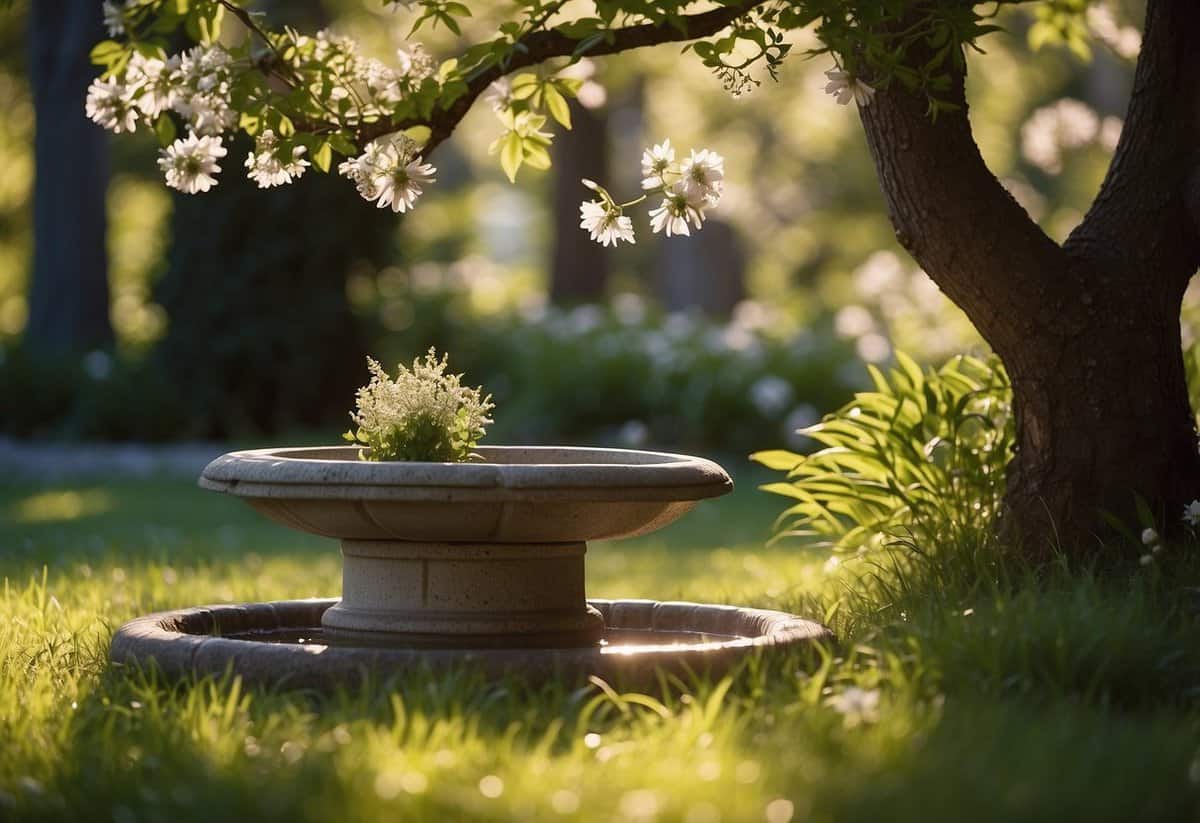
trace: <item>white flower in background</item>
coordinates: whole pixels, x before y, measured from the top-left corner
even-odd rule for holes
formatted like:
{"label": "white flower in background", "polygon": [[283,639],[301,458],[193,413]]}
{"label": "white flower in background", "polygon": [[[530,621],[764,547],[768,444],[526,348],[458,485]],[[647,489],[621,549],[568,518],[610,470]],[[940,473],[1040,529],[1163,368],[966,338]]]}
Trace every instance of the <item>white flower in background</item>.
{"label": "white flower in background", "polygon": [[667,185],[666,175],[675,159],[675,153],[668,138],[660,144],[656,145],[651,149],[644,150],[642,158],[642,188],[646,190],[653,190],[662,188]]}
{"label": "white flower in background", "polygon": [[668,238],[675,235],[690,236],[688,224],[689,219],[698,230],[704,218],[702,210],[693,205],[676,184],[662,201],[659,207],[650,211],[652,229],[655,233],[664,232]]}
{"label": "white flower in background", "polygon": [[645,301],[640,295],[630,292],[621,292],[614,297],[611,303],[614,315],[620,324],[626,326],[640,325],[645,319],[647,313]]}
{"label": "white flower in background", "polygon": [[645,446],[649,439],[650,431],[647,425],[639,420],[630,420],[623,424],[618,431],[618,439],[622,446],[628,448],[640,448]]}
{"label": "white flower in background", "polygon": [[1106,44],[1117,54],[1126,59],[1136,58],[1141,49],[1142,39],[1139,30],[1133,26],[1120,26],[1114,17],[1111,8],[1105,5],[1091,5],[1087,8],[1086,17],[1087,25],[1095,37]]}
{"label": "white flower in background", "polygon": [[[1062,170],[1062,158],[1064,150],[1076,149],[1091,143],[1101,137],[1101,122],[1099,116],[1085,103],[1068,97],[1049,105],[1037,109],[1021,127],[1021,153],[1026,160],[1048,174],[1056,174]],[[1109,138],[1113,127],[1109,125]]]}
{"label": "white flower in background", "polygon": [[1159,534],[1152,528],[1147,528],[1142,531],[1141,538],[1144,545],[1149,546],[1155,546],[1159,541]]}
{"label": "white flower in background", "polygon": [[85,355],[82,361],[84,371],[92,380],[99,381],[107,380],[112,371],[113,365],[111,356],[103,350],[94,350]]}
{"label": "white flower in background", "polygon": [[511,106],[512,100],[511,84],[507,78],[500,78],[490,84],[483,96],[484,101],[493,111],[500,112],[506,110]]}
{"label": "white flower in background", "polygon": [[724,174],[724,160],[722,156],[707,149],[698,151],[692,150],[690,157],[681,163],[679,187],[692,205],[699,207],[713,207],[718,203],[722,193]]}
{"label": "white flower in background", "polygon": [[125,34],[124,13],[126,4],[121,2],[113,2],[113,0],[104,0],[102,6],[103,22],[107,29],[110,37],[117,37]]}
{"label": "white flower in background", "polygon": [[768,375],[760,378],[751,385],[750,392],[752,403],[763,416],[770,417],[782,412],[793,399],[793,391],[791,385],[784,379],[775,375]]}
{"label": "white flower in background", "polygon": [[302,156],[306,151],[305,146],[295,146],[291,152],[291,158],[285,162],[278,157],[279,141],[273,131],[266,130],[256,138],[255,151],[248,154],[245,165],[248,170],[247,176],[261,188],[268,188],[290,183],[302,176],[309,164]]}
{"label": "white flower in background", "polygon": [[179,69],[180,59],[177,54],[166,61],[159,59],[146,57],[135,51],[129,59],[125,75],[126,84],[133,98],[134,104],[149,118],[155,118],[170,107],[174,96],[173,87],[173,74]]}
{"label": "white flower in background", "polygon": [[1194,500],[1185,506],[1183,514],[1183,519],[1186,524],[1193,527],[1200,526],[1200,500]]}
{"label": "white flower in background", "polygon": [[94,80],[89,87],[85,107],[86,114],[94,122],[106,129],[118,133],[135,131],[138,119],[138,111],[129,96],[127,87],[114,78]]}
{"label": "white flower in background", "polygon": [[632,244],[636,242],[631,219],[627,216],[622,215],[621,211],[610,202],[592,200],[581,203],[580,208],[581,218],[580,227],[590,233],[590,238],[604,246],[615,246],[621,239]]}
{"label": "white flower in background", "polygon": [[826,93],[834,96],[840,105],[847,105],[852,101],[861,106],[869,105],[872,101],[875,93],[874,88],[848,72],[835,68],[825,72],[828,81],[825,87]]}
{"label": "white flower in background", "polygon": [[855,685],[828,699],[826,704],[838,713],[846,717],[848,724],[856,724],[860,722],[872,722],[878,719],[879,714],[878,710],[880,699],[880,693],[878,689],[865,690]]}
{"label": "white flower in background", "polygon": [[834,327],[837,334],[844,338],[857,338],[874,331],[876,327],[876,321],[871,312],[863,306],[853,304],[842,307],[836,314],[834,320]]}
{"label": "white flower in background", "polygon": [[604,105],[607,100],[607,93],[605,87],[593,79],[596,72],[595,62],[585,57],[570,65],[559,72],[557,76],[563,78],[577,80],[580,84],[575,94],[576,101],[586,109],[595,109]]}
{"label": "white flower in background", "polygon": [[167,186],[189,194],[207,191],[216,184],[215,175],[222,170],[216,161],[227,154],[219,136],[201,136],[191,132],[186,138],[179,139],[161,152],[157,163],[165,175]]}

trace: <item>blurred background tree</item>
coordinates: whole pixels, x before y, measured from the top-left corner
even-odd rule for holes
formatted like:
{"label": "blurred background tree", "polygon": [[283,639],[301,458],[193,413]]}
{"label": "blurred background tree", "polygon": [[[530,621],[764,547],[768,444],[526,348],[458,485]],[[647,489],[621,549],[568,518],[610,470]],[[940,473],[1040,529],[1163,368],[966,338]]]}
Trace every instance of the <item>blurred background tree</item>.
{"label": "blurred background tree", "polygon": [[[116,345],[110,356],[102,333],[57,358],[35,351],[34,180],[51,181],[62,158],[49,154],[35,179],[32,65],[22,34],[38,15],[19,0],[0,19],[0,338],[0,431],[20,435],[153,438],[252,436],[303,426],[337,432],[369,351],[387,360],[409,359],[432,344],[450,351],[471,380],[487,384],[500,402],[496,437],[689,444],[737,450],[797,442],[791,431],[840,403],[866,379],[858,359],[884,364],[898,347],[930,361],[981,345],[972,327],[896,246],[855,114],[825,96],[822,61],[789,60],[782,85],[767,81],[751,94],[732,99],[706,69],[668,47],[593,65],[592,93],[571,109],[576,130],[558,135],[552,171],[526,174],[510,187],[486,151],[496,132],[489,110],[479,105],[438,153],[439,178],[414,217],[402,219],[364,206],[344,180],[312,176],[283,191],[258,192],[241,178],[242,147],[230,151],[221,186],[205,196],[173,199],[161,185],[152,138],[113,141],[106,228],[108,309]],[[1065,238],[1096,190],[1117,137],[1137,50],[1142,4],[1099,5],[1089,14],[1090,54],[1052,43],[1030,59],[1036,19],[1024,10],[1006,11],[971,77],[972,120],[986,160],[1052,237]],[[640,149],[666,136],[679,148],[708,146],[726,156],[728,193],[705,230],[688,244],[645,234],[636,246],[601,250],[577,226],[582,176],[607,180],[621,194],[637,192]],[[411,21],[369,1],[314,0],[262,7],[272,14],[324,19],[385,60],[404,41]],[[462,36],[470,41],[493,31],[505,8],[474,4]],[[87,130],[82,86],[61,124]],[[455,51],[452,35],[437,28],[426,44],[439,57]],[[57,65],[73,65],[81,56],[63,42],[50,56]],[[799,32],[797,51],[814,44]]]}

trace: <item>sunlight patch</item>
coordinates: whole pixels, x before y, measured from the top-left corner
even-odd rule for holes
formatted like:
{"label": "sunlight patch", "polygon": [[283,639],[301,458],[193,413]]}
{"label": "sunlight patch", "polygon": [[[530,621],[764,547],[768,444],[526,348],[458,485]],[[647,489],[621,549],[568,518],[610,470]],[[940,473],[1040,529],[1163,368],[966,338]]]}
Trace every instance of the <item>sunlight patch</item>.
{"label": "sunlight patch", "polygon": [[15,507],[17,523],[38,523],[64,521],[69,521],[110,511],[116,503],[108,492],[97,489],[83,491],[68,490],[60,491],[50,491],[32,495],[21,500]]}

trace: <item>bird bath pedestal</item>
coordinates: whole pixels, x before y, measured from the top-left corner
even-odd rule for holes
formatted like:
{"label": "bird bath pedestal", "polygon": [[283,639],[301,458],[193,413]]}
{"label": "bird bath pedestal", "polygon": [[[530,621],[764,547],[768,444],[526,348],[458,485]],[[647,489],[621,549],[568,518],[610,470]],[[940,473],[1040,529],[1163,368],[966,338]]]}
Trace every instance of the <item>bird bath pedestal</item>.
{"label": "bird bath pedestal", "polygon": [[698,501],[728,493],[733,483],[721,467],[711,461],[682,455],[613,449],[496,446],[479,448],[480,461],[463,464],[359,461],[355,447],[288,448],[233,452],[210,463],[201,476],[200,486],[240,497],[264,515],[291,528],[341,540],[344,590],[340,601],[299,601],[187,610],[137,619],[118,630],[111,653],[117,662],[154,662],[173,671],[215,671],[230,666],[255,680],[272,681],[287,673],[297,683],[340,682],[350,672],[473,659],[498,669],[567,668],[603,674],[627,657],[643,668],[671,661],[690,667],[740,656],[753,647],[785,645],[828,637],[827,629],[793,615],[734,607],[641,600],[588,602],[585,594],[584,561],[587,543],[654,532],[689,511]]}

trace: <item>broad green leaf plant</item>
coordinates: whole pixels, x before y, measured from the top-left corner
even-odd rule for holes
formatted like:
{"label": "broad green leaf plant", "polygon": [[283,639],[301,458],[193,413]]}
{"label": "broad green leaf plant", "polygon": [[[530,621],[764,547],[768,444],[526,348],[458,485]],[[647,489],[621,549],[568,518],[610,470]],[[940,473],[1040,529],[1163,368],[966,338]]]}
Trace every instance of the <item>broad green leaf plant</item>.
{"label": "broad green leaf plant", "polygon": [[997,358],[955,357],[940,368],[922,370],[910,357],[897,352],[898,366],[886,374],[870,365],[874,391],[858,393],[853,400],[812,427],[800,430],[822,447],[808,455],[781,450],[761,451],[751,458],[771,469],[786,472],[786,478],[762,488],[795,501],[777,520],[776,538],[795,538],[838,551],[855,551],[898,542],[918,551],[949,544],[969,544],[995,521],[1003,497],[1005,470],[1015,438],[1010,383]]}

